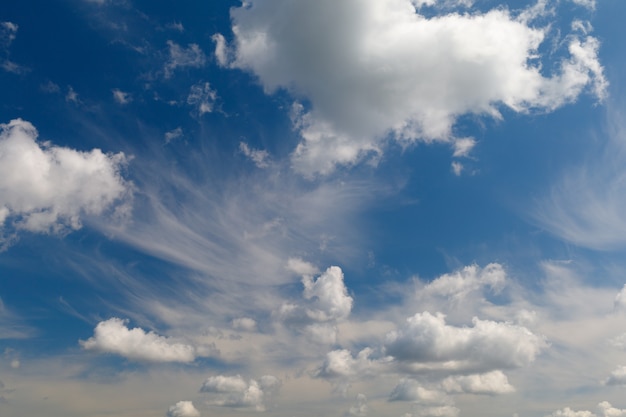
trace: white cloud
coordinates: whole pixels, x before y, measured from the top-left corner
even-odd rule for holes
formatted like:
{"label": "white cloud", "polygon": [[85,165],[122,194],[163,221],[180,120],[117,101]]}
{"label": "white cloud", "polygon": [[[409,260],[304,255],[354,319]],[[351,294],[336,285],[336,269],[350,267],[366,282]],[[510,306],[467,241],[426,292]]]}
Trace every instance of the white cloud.
{"label": "white cloud", "polygon": [[68,86],[68,91],[65,97],[65,98],[67,102],[80,103],[80,100],[78,99],[78,95],[72,86]]}
{"label": "white cloud", "polygon": [[500,264],[492,263],[482,268],[475,264],[465,267],[452,273],[442,275],[436,279],[424,286],[424,288],[419,290],[420,295],[462,299],[471,292],[477,291],[485,287],[497,293],[506,285],[506,272]]}
{"label": "white cloud", "polygon": [[569,0],[575,4],[585,7],[591,10],[595,10],[596,4],[596,0]]}
{"label": "white cloud", "polygon": [[60,233],[81,228],[81,219],[87,215],[101,215],[107,210],[116,207],[121,211],[130,196],[131,185],[122,178],[120,171],[127,161],[124,153],[112,154],[105,154],[97,148],[87,152],[37,142],[38,132],[31,123],[18,119],[0,126],[0,227],[44,233]]}
{"label": "white cloud", "polygon": [[515,368],[528,365],[546,345],[542,338],[533,334],[526,328],[506,322],[498,322],[473,318],[473,327],[455,327],[446,324],[444,315],[440,313],[433,315],[425,311],[407,319],[407,323],[399,329],[388,333],[385,340],[385,352],[399,361],[409,363],[408,369],[414,372],[433,370],[475,370],[488,371],[503,368]]}
{"label": "white cloud", "polygon": [[598,407],[600,411],[604,417],[622,417],[626,416],[626,409],[619,409],[612,406],[609,402],[605,401],[604,401],[600,403],[599,402]]}
{"label": "white cloud", "polygon": [[26,72],[28,69],[8,59],[10,55],[9,48],[16,37],[19,26],[17,24],[7,21],[0,22],[0,65],[5,71],[17,74]]}
{"label": "white cloud", "polygon": [[268,400],[278,392],[282,383],[278,378],[272,375],[266,375],[257,380],[251,379],[248,381],[244,380],[240,375],[234,376],[228,376],[218,375],[207,378],[199,391],[204,393],[213,394],[209,403],[216,406],[253,408],[257,411],[265,411]]}
{"label": "white cloud", "polygon": [[389,398],[390,401],[410,401],[425,405],[441,405],[446,403],[449,399],[444,391],[433,389],[429,389],[425,388],[417,381],[405,378],[400,381],[392,391]]}
{"label": "white cloud", "polygon": [[324,363],[320,367],[314,371],[314,376],[325,378],[348,378],[366,375],[370,375],[376,371],[378,364],[370,358],[373,352],[371,348],[365,348],[353,357],[350,351],[345,349],[335,350],[327,353]]}
{"label": "white cloud", "polygon": [[265,150],[261,150],[250,148],[249,145],[244,142],[240,142],[239,148],[242,153],[251,160],[253,161],[258,168],[266,168],[270,165],[268,163],[269,157],[269,153]]}
{"label": "white cloud", "polygon": [[170,407],[167,414],[167,417],[200,417],[200,413],[194,406],[192,401],[178,401],[175,405]]}
{"label": "white cloud", "polygon": [[152,331],[147,333],[141,328],[128,329],[125,321],[115,317],[98,324],[94,330],[94,336],[85,341],[80,341],[81,346],[85,349],[105,353],[111,353],[123,356],[129,359],[154,362],[181,362],[186,363],[194,361],[196,357],[196,351],[193,346],[177,342],[169,338],[158,335]]}
{"label": "white cloud", "polygon": [[232,324],[233,329],[238,330],[251,331],[255,331],[257,327],[257,323],[254,319],[247,317],[243,317],[239,318],[233,319]]}
{"label": "white cloud", "polygon": [[626,366],[619,366],[613,371],[611,373],[609,377],[606,381],[606,385],[626,385]]}
{"label": "white cloud", "polygon": [[493,395],[511,393],[515,391],[514,387],[510,385],[507,376],[502,372],[497,370],[486,373],[461,376],[452,376],[448,377],[442,381],[442,386],[445,391],[451,393],[465,393],[476,394]]}
{"label": "white cloud", "polygon": [[126,92],[124,92],[118,89],[113,89],[112,92],[114,100],[118,103],[123,105],[128,103],[132,101],[132,98],[130,94]]}
{"label": "white cloud", "polygon": [[0,48],[8,48],[15,38],[19,27],[17,24],[8,21],[0,22]]}
{"label": "white cloud", "polygon": [[291,271],[299,275],[306,276],[311,276],[319,273],[319,269],[310,263],[305,261],[300,258],[289,258],[287,264],[286,268]]}
{"label": "white cloud", "polygon": [[416,410],[416,415],[423,417],[457,417],[461,411],[458,408],[450,405],[443,405],[445,406],[431,407],[421,407]]}
{"label": "white cloud", "polygon": [[42,91],[46,93],[53,94],[59,93],[61,90],[60,86],[55,83],[51,81],[49,81],[45,83],[40,85],[41,92]]}
{"label": "white cloud", "polygon": [[302,333],[314,342],[325,344],[335,344],[338,330],[335,323],[347,319],[352,309],[353,299],[348,293],[344,283],[344,277],[341,268],[334,266],[330,267],[316,279],[310,273],[317,270],[312,265],[297,258],[293,258],[288,261],[288,269],[305,273],[302,278],[304,303],[300,304],[290,303],[283,303],[276,314],[281,321]]}
{"label": "white cloud", "polygon": [[363,417],[367,416],[369,409],[367,403],[367,396],[361,393],[359,393],[356,398],[356,404],[350,407],[347,414],[348,416]]}
{"label": "white cloud", "polygon": [[353,164],[371,153],[379,153],[388,135],[403,143],[417,141],[454,141],[453,127],[456,117],[470,113],[501,118],[498,107],[505,106],[519,113],[534,108],[552,110],[575,99],[587,87],[599,98],[604,97],[606,84],[597,56],[599,43],[592,37],[580,39],[573,35],[568,38],[569,58],[562,60],[558,72],[545,77],[537,59],[538,48],[547,35],[544,30],[531,27],[528,22],[514,17],[503,7],[485,13],[445,14],[428,18],[418,14],[411,0],[321,1],[252,0],[242,7],[231,9],[234,39],[230,47],[220,34],[214,36],[216,58],[221,65],[249,71],[257,77],[268,94],[282,88],[311,104],[294,118],[303,140],[292,155],[295,168],[306,175],[331,172],[337,164]]}
{"label": "white cloud", "polygon": [[169,78],[173,75],[174,71],[180,68],[199,68],[204,66],[206,61],[206,57],[204,53],[198,45],[194,43],[188,45],[187,48],[182,47],[169,39],[167,42],[169,55],[169,59],[165,65],[164,72],[165,78]]}
{"label": "white cloud", "polygon": [[340,267],[332,266],[316,279],[310,276],[304,276],[302,282],[304,286],[303,295],[305,299],[313,301],[312,306],[307,312],[310,317],[317,321],[321,321],[342,320],[347,318],[351,312],[353,301],[352,297],[348,295],[344,282],[344,276]]}
{"label": "white cloud", "polygon": [[615,298],[614,305],[614,310],[619,311],[626,311],[626,283],[616,296]]}
{"label": "white cloud", "polygon": [[164,138],[165,136],[165,142],[166,144],[171,142],[182,137],[183,137],[183,131],[182,127],[178,127],[174,129],[165,133]]}
{"label": "white cloud", "polygon": [[[599,417],[595,413],[585,410],[573,410],[569,407],[565,407],[564,409],[555,411],[547,417]],[[626,416],[626,410],[620,409],[613,407],[608,401],[603,401],[598,404],[599,415],[603,417],[621,417]]]}
{"label": "white cloud", "polygon": [[456,161],[454,161],[451,163],[451,167],[453,172],[456,176],[460,176],[462,171],[464,167],[463,164],[460,163]]}
{"label": "white cloud", "polygon": [[212,90],[208,82],[199,82],[191,87],[187,100],[187,104],[194,106],[196,108],[195,112],[199,117],[206,113],[211,113],[214,109],[215,102],[217,98],[217,94],[215,90]]}

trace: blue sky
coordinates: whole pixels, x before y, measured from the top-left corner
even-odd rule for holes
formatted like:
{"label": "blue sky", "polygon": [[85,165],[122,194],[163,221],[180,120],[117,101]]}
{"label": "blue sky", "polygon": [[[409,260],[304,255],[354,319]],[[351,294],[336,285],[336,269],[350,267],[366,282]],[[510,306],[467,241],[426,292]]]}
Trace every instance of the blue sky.
{"label": "blue sky", "polygon": [[512,417],[626,417],[626,182],[626,128],[623,78],[626,68],[623,46],[626,3],[616,0],[548,0],[508,2],[497,0],[258,0],[221,2],[122,0],[28,0],[3,4],[0,17],[0,415],[175,417],[262,415],[283,416]]}

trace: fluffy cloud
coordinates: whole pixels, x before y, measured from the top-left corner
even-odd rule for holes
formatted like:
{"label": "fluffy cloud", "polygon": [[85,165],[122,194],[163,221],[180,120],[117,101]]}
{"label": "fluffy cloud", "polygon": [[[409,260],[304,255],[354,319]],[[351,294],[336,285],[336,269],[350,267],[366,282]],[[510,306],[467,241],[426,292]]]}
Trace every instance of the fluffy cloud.
{"label": "fluffy cloud", "polygon": [[187,104],[195,107],[195,113],[197,116],[201,116],[206,113],[210,113],[213,111],[217,94],[215,90],[212,90],[208,82],[201,82],[192,86],[189,94],[187,98]]}
{"label": "fluffy cloud", "polygon": [[371,348],[366,348],[358,353],[356,357],[353,357],[350,351],[345,349],[335,350],[327,353],[323,365],[314,372],[314,376],[325,378],[347,378],[366,375],[376,372],[377,363],[370,358],[373,352]]}
{"label": "fluffy cloud", "polygon": [[119,212],[124,209],[131,191],[131,185],[122,178],[120,171],[126,162],[124,153],[106,154],[97,149],[88,152],[84,152],[37,142],[38,132],[31,123],[17,119],[0,126],[0,229],[8,223],[17,230],[45,233],[55,232],[60,233],[81,227],[81,218],[85,215],[100,215],[106,210],[116,206]]}
{"label": "fluffy cloud", "polygon": [[180,401],[168,409],[167,417],[200,417],[200,414],[191,401]]}
{"label": "fluffy cloud", "polygon": [[126,325],[126,321],[116,318],[112,318],[98,324],[94,330],[94,336],[85,341],[80,341],[81,346],[85,349],[106,353],[113,353],[134,360],[157,362],[181,362],[186,363],[194,361],[196,357],[196,349],[192,346],[176,342],[169,338],[160,336],[153,332],[146,333],[142,328],[129,329]]}
{"label": "fluffy cloud", "polygon": [[[303,333],[311,340],[325,344],[332,344],[336,342],[337,332],[336,323],[347,319],[352,309],[353,299],[348,293],[344,283],[344,277],[341,268],[332,265],[316,279],[312,276],[307,274],[303,275],[302,281],[304,288],[303,293],[304,303],[300,304],[290,303],[284,303],[276,314],[280,320]],[[288,267],[302,271],[309,272],[315,271],[312,266],[301,260],[290,260]]]}
{"label": "fluffy cloud", "polygon": [[402,379],[391,392],[389,399],[391,401],[412,401],[424,405],[440,405],[445,403],[448,399],[445,393],[439,390],[425,388],[417,381],[410,379]]}
{"label": "fluffy cloud", "polygon": [[27,69],[13,62],[9,58],[9,48],[16,36],[19,26],[13,22],[5,21],[0,23],[0,65],[6,72],[21,73],[27,70]]}
{"label": "fluffy cloud", "polygon": [[123,105],[128,103],[132,101],[132,98],[130,94],[126,92],[122,91],[118,89],[113,89],[112,92],[114,100],[118,103]]}
{"label": "fluffy cloud", "polygon": [[554,74],[542,74],[537,50],[548,32],[530,26],[526,15],[516,17],[503,7],[484,13],[459,14],[449,13],[431,17],[422,16],[416,6],[435,3],[406,0],[330,1],[253,0],[231,11],[234,39],[230,46],[220,34],[214,36],[216,58],[221,65],[248,71],[255,75],[267,93],[285,88],[306,105],[295,105],[294,122],[303,139],[292,156],[295,168],[307,175],[331,172],[337,164],[353,164],[371,152],[378,154],[388,135],[403,143],[415,141],[454,141],[453,126],[457,116],[470,113],[501,118],[498,108],[503,105],[519,113],[534,108],[550,110],[575,100],[586,87],[600,99],[605,95],[606,82],[597,57],[598,41],[592,37],[579,38],[574,35],[567,37],[568,56],[559,63]]}
{"label": "fluffy cloud", "polygon": [[[558,410],[545,417],[598,417],[598,415],[590,411],[584,410],[577,411],[567,407],[561,410]],[[621,417],[626,416],[626,410],[614,408],[609,402],[605,401],[598,404],[598,408],[600,412],[599,416],[606,417]]]}
{"label": "fluffy cloud", "polygon": [[250,407],[263,412],[266,408],[267,400],[272,398],[276,394],[280,388],[281,382],[277,377],[270,375],[266,375],[257,380],[251,379],[248,381],[244,380],[240,375],[234,376],[230,376],[217,375],[208,378],[201,387],[200,392],[214,394],[210,403],[213,405],[229,407]]}
{"label": "fluffy cloud", "polygon": [[305,276],[302,282],[304,286],[303,297],[308,300],[313,300],[313,307],[306,312],[313,320],[320,321],[341,320],[348,317],[352,309],[353,299],[348,295],[347,290],[344,284],[344,277],[341,268],[334,266],[327,269],[323,274],[316,279],[309,276]]}
{"label": "fluffy cloud", "polygon": [[170,40],[167,41],[169,56],[168,60],[165,65],[164,72],[165,78],[170,78],[176,69],[188,67],[191,68],[198,68],[203,67],[206,61],[206,57],[204,53],[197,44],[190,44],[185,48]]}
{"label": "fluffy cloud", "polygon": [[409,364],[407,368],[413,372],[445,369],[451,371],[479,370],[484,371],[525,366],[534,360],[536,356],[546,345],[544,340],[523,327],[504,322],[497,322],[473,318],[473,327],[456,327],[446,324],[444,315],[439,313],[434,315],[424,311],[409,318],[404,326],[387,334],[384,348],[386,353],[399,361]]}
{"label": "fluffy cloud", "polygon": [[253,161],[255,165],[259,168],[266,168],[269,166],[268,161],[269,157],[269,153],[265,150],[261,150],[250,148],[249,145],[244,142],[240,142],[239,150],[248,158]]}
{"label": "fluffy cloud", "polygon": [[239,318],[233,319],[232,324],[233,329],[238,330],[248,331],[252,331],[256,330],[257,326],[257,322],[253,319],[248,317],[243,317]]}
{"label": "fluffy cloud", "polygon": [[626,366],[620,366],[614,370],[606,381],[607,386],[608,385],[626,385]]}
{"label": "fluffy cloud", "polygon": [[498,370],[486,373],[463,376],[453,376],[443,379],[442,386],[445,391],[451,393],[466,393],[492,395],[510,393],[515,391],[514,387],[510,385],[508,379],[505,374]]}
{"label": "fluffy cloud", "polygon": [[451,297],[457,299],[462,298],[471,292],[487,287],[496,292],[503,288],[506,282],[506,273],[504,269],[500,264],[493,263],[488,265],[484,268],[481,268],[476,265],[471,265],[449,274],[445,274],[432,281],[419,291],[420,295],[450,298]]}
{"label": "fluffy cloud", "polygon": [[624,285],[620,292],[616,295],[614,303],[614,309],[617,311],[626,311],[626,285]]}
{"label": "fluffy cloud", "polygon": [[365,417],[368,413],[369,409],[367,405],[367,397],[363,394],[359,393],[356,398],[356,404],[350,407],[347,414],[349,416],[361,417]]}

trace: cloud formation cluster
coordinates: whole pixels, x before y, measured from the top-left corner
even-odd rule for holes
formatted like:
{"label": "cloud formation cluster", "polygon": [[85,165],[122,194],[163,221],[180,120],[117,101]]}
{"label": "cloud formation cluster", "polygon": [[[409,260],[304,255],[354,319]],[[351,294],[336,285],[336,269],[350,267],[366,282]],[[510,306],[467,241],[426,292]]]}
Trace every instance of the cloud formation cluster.
{"label": "cloud formation cluster", "polygon": [[240,375],[232,376],[217,375],[207,378],[199,391],[203,393],[213,394],[209,404],[217,406],[254,408],[257,411],[265,411],[269,401],[279,391],[282,382],[276,377],[272,375],[265,375],[257,380],[253,379],[246,381]]}
{"label": "cloud formation cluster", "polygon": [[568,56],[562,58],[553,72],[543,70],[538,49],[547,36],[547,29],[531,27],[533,13],[520,13],[519,17],[505,8],[498,8],[485,13],[462,14],[445,11],[431,18],[419,13],[419,4],[410,0],[366,1],[349,0],[338,4],[329,0],[315,1],[253,0],[231,11],[233,39],[230,45],[221,33],[214,36],[216,58],[222,66],[250,71],[257,78],[268,94],[284,88],[296,98],[293,115],[294,125],[303,139],[294,152],[292,161],[295,168],[305,175],[330,173],[338,164],[353,164],[369,154],[379,154],[389,136],[404,145],[416,141],[455,141],[453,127],[457,117],[467,114],[484,115],[501,118],[499,108],[503,106],[517,112],[539,109],[549,111],[575,100],[585,88],[600,99],[605,96],[606,81],[597,57],[599,42],[591,36],[570,35],[567,39]]}

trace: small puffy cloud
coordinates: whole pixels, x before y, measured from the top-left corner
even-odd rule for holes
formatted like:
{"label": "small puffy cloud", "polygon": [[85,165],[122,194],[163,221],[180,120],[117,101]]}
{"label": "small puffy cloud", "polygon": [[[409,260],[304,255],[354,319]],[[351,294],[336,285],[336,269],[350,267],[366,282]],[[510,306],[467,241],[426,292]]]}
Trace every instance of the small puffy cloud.
{"label": "small puffy cloud", "polygon": [[618,293],[615,298],[614,303],[614,309],[615,311],[619,311],[626,312],[626,283],[621,290]]}
{"label": "small puffy cloud", "polygon": [[233,329],[237,330],[250,331],[255,331],[257,327],[257,323],[254,319],[247,317],[240,317],[242,318],[237,318],[232,320],[232,325]]}
{"label": "small puffy cloud", "polygon": [[188,363],[194,361],[196,357],[196,351],[193,346],[173,341],[172,339],[158,335],[151,331],[146,333],[142,328],[129,329],[126,325],[127,321],[117,318],[112,318],[98,324],[94,330],[94,336],[85,341],[80,341],[81,346],[85,349],[105,353],[113,353],[134,360],[157,362],[177,362]]}
{"label": "small puffy cloud", "polygon": [[605,381],[606,385],[626,385],[626,366],[620,366],[613,371],[612,371],[608,379]]}
{"label": "small puffy cloud", "polygon": [[206,61],[206,57],[204,53],[198,45],[194,43],[188,45],[187,48],[181,46],[170,40],[167,41],[169,56],[168,60],[165,65],[164,72],[165,78],[170,78],[178,68],[200,68],[204,66]]}
{"label": "small puffy cloud", "polygon": [[359,393],[356,398],[356,403],[350,407],[346,415],[348,416],[363,417],[367,416],[369,409],[367,403],[367,398],[363,393]]}
{"label": "small puffy cloud", "polygon": [[561,410],[558,410],[545,417],[599,417],[597,416],[606,417],[622,417],[626,416],[626,409],[620,409],[613,407],[608,401],[603,401],[598,404],[599,415],[590,411],[584,410],[577,411],[567,407]]}
{"label": "small puffy cloud", "polygon": [[17,24],[7,21],[3,21],[5,22],[0,22],[0,48],[8,48],[15,38],[19,27]]}
{"label": "small puffy cloud", "polygon": [[30,123],[17,118],[7,124],[0,124],[0,235],[3,227],[42,233],[60,233],[81,228],[81,219],[86,215],[101,215],[107,210],[116,208],[121,210],[128,201],[131,191],[131,184],[124,180],[120,172],[127,160],[123,153],[113,154],[106,154],[97,149],[86,152],[37,142],[37,129]]}
{"label": "small puffy cloud", "polygon": [[558,410],[547,416],[545,417],[597,417],[595,414],[590,411],[575,411],[568,407],[563,408],[565,409]]}
{"label": "small puffy cloud", "polygon": [[416,409],[415,414],[421,417],[456,417],[460,414],[460,409],[451,405],[442,405],[444,406],[428,407],[420,407]]}
{"label": "small puffy cloud", "polygon": [[604,417],[625,417],[626,415],[626,409],[619,409],[612,406],[609,402],[605,401],[602,402],[598,404],[598,408],[603,416]]}
{"label": "small puffy cloud", "polygon": [[585,7],[591,10],[595,10],[596,4],[596,0],[569,0],[572,2],[577,5]]}
{"label": "small puffy cloud", "polygon": [[311,276],[319,273],[319,269],[312,264],[303,260],[300,258],[289,258],[286,267],[288,270],[302,276]]}
{"label": "small puffy cloud", "polygon": [[132,98],[130,94],[126,92],[124,92],[118,89],[113,89],[112,92],[114,100],[118,103],[123,105],[128,103],[132,101]]}
{"label": "small puffy cloud", "polygon": [[345,286],[343,273],[340,267],[334,266],[330,267],[316,279],[309,274],[317,270],[313,266],[301,260],[293,258],[289,261],[287,267],[293,271],[304,272],[302,282],[304,287],[303,294],[304,302],[300,304],[292,303],[284,303],[279,309],[276,314],[280,320],[307,336],[310,340],[324,344],[332,344],[336,342],[337,328],[335,324],[348,318],[352,309],[353,301]]}
{"label": "small puffy cloud", "polygon": [[10,54],[9,52],[9,48],[16,37],[19,26],[13,22],[5,21],[0,23],[0,65],[5,71],[17,74],[19,74],[29,70],[28,69],[14,62],[9,59]]}
{"label": "small puffy cloud", "polygon": [[267,168],[269,165],[268,161],[269,159],[269,153],[265,150],[259,150],[248,147],[250,146],[244,142],[240,142],[239,150],[248,158],[253,161],[255,165],[259,168]]}
{"label": "small puffy cloud", "polygon": [[164,136],[166,144],[171,142],[182,137],[183,135],[183,131],[182,127],[178,127],[170,131],[166,132]]}
{"label": "small puffy cloud", "polygon": [[304,288],[303,295],[305,299],[313,301],[313,308],[309,309],[307,313],[310,317],[317,321],[341,320],[347,318],[351,312],[353,301],[352,297],[348,295],[344,282],[344,277],[341,268],[336,266],[332,266],[316,279],[310,276],[304,276],[303,281]]}
{"label": "small puffy cloud", "polygon": [[325,362],[312,374],[317,377],[331,379],[336,378],[348,378],[361,376],[371,374],[375,372],[377,368],[377,363],[370,358],[373,352],[371,348],[365,348],[353,357],[350,351],[345,349],[335,350],[327,353]]}
{"label": "small puffy cloud", "polygon": [[[337,164],[351,165],[372,154],[379,154],[389,137],[405,144],[417,141],[454,143],[453,127],[457,118],[466,113],[502,118],[498,108],[505,107],[517,112],[525,112],[533,108],[550,111],[575,100],[586,89],[600,99],[604,97],[607,84],[598,57],[598,40],[592,37],[568,36],[565,44],[567,51],[553,73],[546,74],[539,48],[549,34],[547,29],[531,27],[531,22],[535,12],[517,17],[502,6],[487,12],[455,13],[444,8],[431,10],[437,14],[431,17],[420,14],[419,6],[436,4],[431,1],[399,0],[350,0],[339,3],[332,1],[251,0],[240,7],[231,9],[233,40],[230,45],[220,33],[214,36],[216,59],[221,66],[248,71],[255,75],[268,94],[284,88],[297,99],[310,104],[294,118],[294,124],[303,138],[293,155],[293,167],[305,175],[332,173]],[[472,5],[466,1],[455,1],[445,5]],[[580,4],[589,5],[591,0],[575,0]]]}
{"label": "small puffy cloud", "polygon": [[184,25],[180,22],[171,22],[166,25],[166,28],[180,32],[184,32]]}
{"label": "small puffy cloud", "polygon": [[46,93],[50,94],[54,94],[58,93],[62,90],[61,89],[59,85],[51,81],[49,81],[45,83],[40,85],[40,90]]}
{"label": "small puffy cloud", "polygon": [[422,295],[435,296],[448,298],[452,297],[457,299],[462,298],[471,292],[479,290],[486,287],[497,293],[501,289],[506,285],[506,272],[500,264],[492,263],[483,268],[474,264],[463,268],[452,273],[442,275],[428,284],[418,292]]}
{"label": "small puffy cloud", "polygon": [[514,387],[510,385],[507,376],[502,372],[497,370],[482,374],[478,374],[458,376],[452,376],[443,380],[442,385],[443,389],[449,393],[463,393],[476,394],[493,395],[511,393],[515,391]]}
{"label": "small puffy cloud", "polygon": [[453,157],[467,157],[476,144],[476,141],[472,138],[460,138],[455,140],[454,145],[454,150]]}
{"label": "small puffy cloud", "polygon": [[453,172],[456,176],[460,176],[464,167],[463,164],[456,161],[454,161],[451,163],[451,167]]}
{"label": "small puffy cloud", "polygon": [[175,405],[170,407],[167,413],[167,417],[200,417],[200,413],[195,407],[191,401],[178,401]]}
{"label": "small puffy cloud", "polygon": [[219,375],[210,377],[205,381],[199,391],[205,393],[212,394],[212,398],[209,403],[216,406],[249,408],[253,408],[258,411],[265,411],[268,399],[270,399],[279,391],[282,382],[276,377],[272,375],[266,375],[257,380],[251,379],[248,381],[244,380],[240,375],[234,376],[228,376]]}
{"label": "small puffy cloud", "polygon": [[206,113],[210,113],[213,111],[217,95],[216,91],[211,88],[209,82],[199,82],[191,87],[187,100],[187,104],[195,107],[195,112],[199,117]]}
{"label": "small puffy cloud", "polygon": [[67,102],[80,103],[80,101],[76,92],[73,88],[72,86],[68,86],[68,90],[66,94],[65,98]]}
{"label": "small puffy cloud", "polygon": [[534,360],[537,354],[547,346],[544,339],[535,335],[524,327],[505,322],[498,322],[473,318],[473,327],[457,327],[446,324],[444,315],[440,313],[433,315],[425,311],[408,318],[406,324],[399,329],[388,333],[385,340],[385,352],[399,361],[408,363],[411,370],[415,372],[441,369],[454,370],[475,370],[488,371],[503,368],[515,368],[527,365]]}
{"label": "small puffy cloud", "polygon": [[410,401],[425,405],[443,405],[448,399],[447,395],[442,390],[430,389],[425,388],[418,382],[411,379],[402,379],[392,391],[389,397],[389,401]]}

